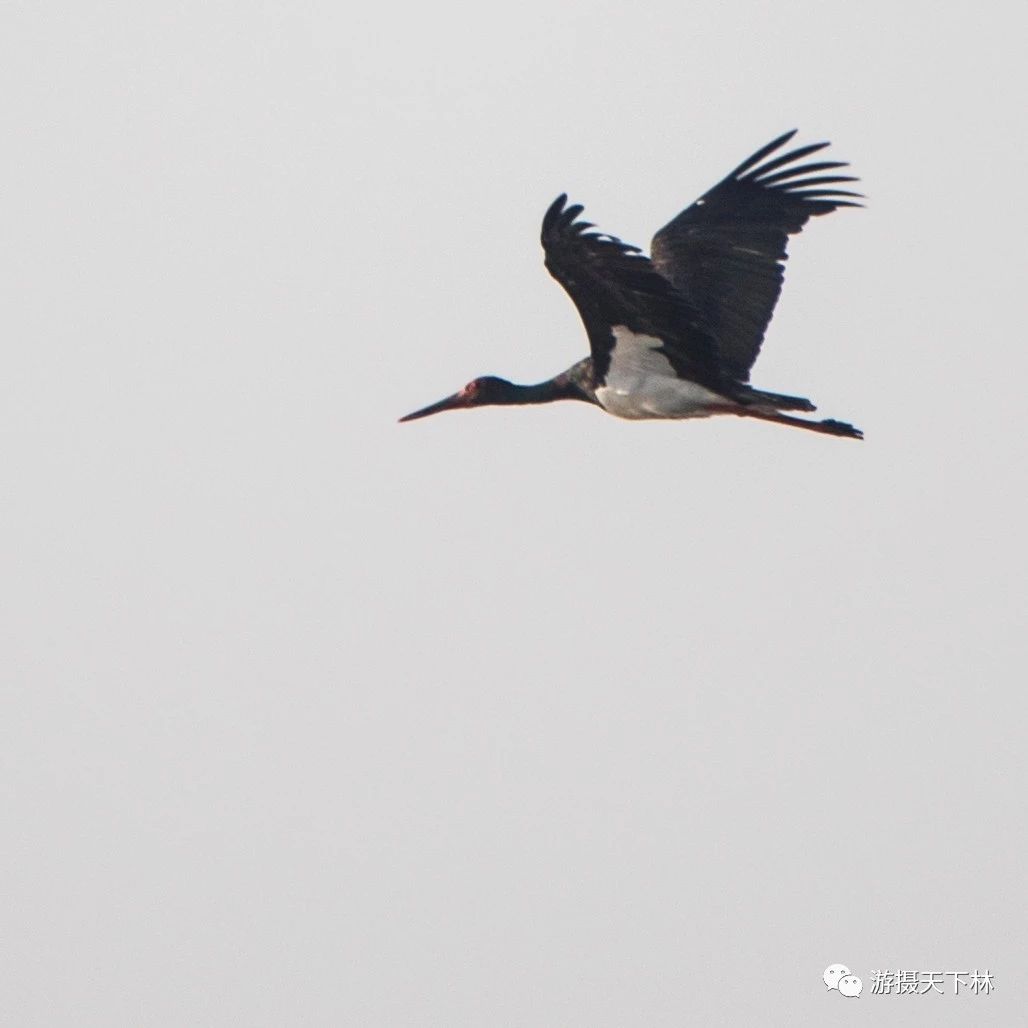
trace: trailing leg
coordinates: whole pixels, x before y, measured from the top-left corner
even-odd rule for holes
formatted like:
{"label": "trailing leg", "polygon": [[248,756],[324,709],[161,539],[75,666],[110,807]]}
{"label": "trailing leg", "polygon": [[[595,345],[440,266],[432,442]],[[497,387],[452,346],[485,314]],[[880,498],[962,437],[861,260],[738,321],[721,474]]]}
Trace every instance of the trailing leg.
{"label": "trailing leg", "polygon": [[778,411],[761,410],[750,408],[744,408],[734,411],[738,416],[749,417],[804,429],[830,435],[859,439],[863,439],[863,431],[849,424],[832,419],[817,421],[811,421],[784,414]]}

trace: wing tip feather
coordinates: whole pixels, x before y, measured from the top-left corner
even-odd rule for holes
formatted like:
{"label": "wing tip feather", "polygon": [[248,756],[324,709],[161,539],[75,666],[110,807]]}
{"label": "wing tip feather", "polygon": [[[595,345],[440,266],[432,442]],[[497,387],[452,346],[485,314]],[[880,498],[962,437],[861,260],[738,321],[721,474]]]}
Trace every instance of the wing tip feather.
{"label": "wing tip feather", "polygon": [[789,141],[795,136],[798,130],[794,128],[782,134],[753,153],[740,164],[729,174],[728,178],[735,178],[739,176]]}

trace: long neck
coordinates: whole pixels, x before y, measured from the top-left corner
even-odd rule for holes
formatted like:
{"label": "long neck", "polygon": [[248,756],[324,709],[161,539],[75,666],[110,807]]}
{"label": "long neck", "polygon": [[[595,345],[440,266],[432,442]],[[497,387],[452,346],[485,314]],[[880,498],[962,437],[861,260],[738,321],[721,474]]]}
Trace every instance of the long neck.
{"label": "long neck", "polygon": [[590,401],[591,397],[571,377],[566,371],[541,383],[526,385],[510,384],[507,396],[500,402],[512,404],[540,404],[563,400],[573,400]]}

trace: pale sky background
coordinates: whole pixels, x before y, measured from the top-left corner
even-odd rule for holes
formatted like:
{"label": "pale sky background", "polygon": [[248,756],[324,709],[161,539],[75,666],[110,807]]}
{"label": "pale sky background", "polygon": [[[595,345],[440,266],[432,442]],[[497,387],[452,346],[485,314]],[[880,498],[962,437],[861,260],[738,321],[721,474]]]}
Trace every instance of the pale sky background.
{"label": "pale sky background", "polygon": [[[0,794],[1,1024],[15,1026],[408,1026],[1003,1025],[1023,1023],[1028,997],[1026,926],[1026,546],[1026,9],[1022,3],[747,2],[440,4],[131,3],[5,4],[0,15],[2,236]],[[791,127],[854,163],[870,206],[816,220],[794,244],[785,291],[753,380],[758,386],[812,397],[823,413],[863,427],[864,444],[729,418],[687,424],[622,423],[582,404],[458,413],[398,427],[394,419],[484,373],[537,382],[588,352],[576,311],[542,267],[537,231],[544,208],[565,189],[603,229],[639,244],[753,150]],[[993,996],[871,996],[870,972],[991,969]],[[866,980],[859,1000],[825,992],[821,971],[840,961]]]}

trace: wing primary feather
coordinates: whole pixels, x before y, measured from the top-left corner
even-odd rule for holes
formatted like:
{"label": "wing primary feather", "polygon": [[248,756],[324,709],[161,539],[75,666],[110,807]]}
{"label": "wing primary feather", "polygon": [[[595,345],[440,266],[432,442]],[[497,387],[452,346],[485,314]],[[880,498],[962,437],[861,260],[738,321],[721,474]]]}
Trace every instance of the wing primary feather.
{"label": "wing primary feather", "polygon": [[567,194],[561,193],[547,209],[544,215],[542,224],[541,237],[544,243],[546,239],[553,231],[560,218],[564,205],[567,201]]}
{"label": "wing primary feather", "polygon": [[740,177],[742,174],[793,138],[798,130],[793,129],[776,138],[754,153],[733,170],[726,178],[730,179]]}
{"label": "wing primary feather", "polygon": [[768,185],[793,176],[811,173],[819,171],[848,167],[848,163],[841,161],[821,161],[801,165],[791,168],[787,168],[772,174],[760,176],[759,181],[761,185]]}
{"label": "wing primary feather", "polygon": [[855,176],[815,176],[792,182],[785,181],[772,187],[785,192],[797,187],[801,188],[812,185],[838,183],[855,182],[860,180]]}
{"label": "wing primary feather", "polygon": [[819,151],[831,144],[825,142],[805,146],[789,152],[765,163],[745,176],[745,180],[759,182],[764,174],[806,156]]}
{"label": "wing primary feather", "polygon": [[788,196],[804,199],[816,199],[822,197],[831,197],[836,196],[843,197],[864,198],[864,194],[846,190],[813,188],[807,190],[789,191]]}

